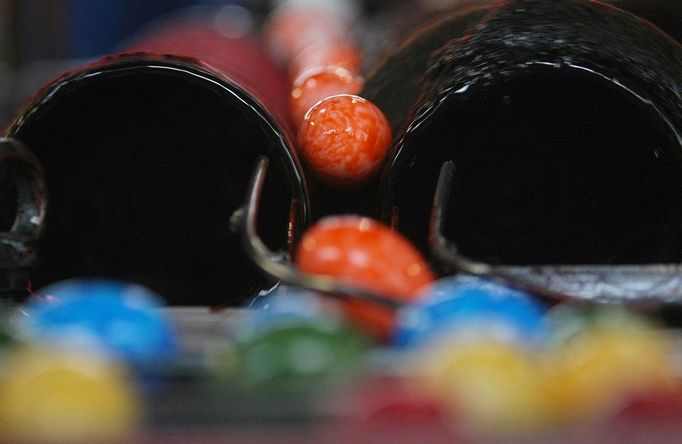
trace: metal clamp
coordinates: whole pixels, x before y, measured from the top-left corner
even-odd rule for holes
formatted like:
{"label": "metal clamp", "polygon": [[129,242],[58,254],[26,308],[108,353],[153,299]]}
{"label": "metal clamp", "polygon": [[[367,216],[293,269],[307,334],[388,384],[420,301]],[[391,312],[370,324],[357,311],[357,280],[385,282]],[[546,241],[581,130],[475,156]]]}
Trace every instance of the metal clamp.
{"label": "metal clamp", "polygon": [[231,218],[231,227],[233,231],[241,233],[244,249],[248,257],[267,275],[286,284],[293,285],[309,290],[344,299],[357,299],[394,309],[400,308],[403,304],[389,297],[371,292],[355,286],[346,284],[328,276],[300,272],[291,262],[287,253],[279,252],[274,252],[269,249],[258,235],[257,228],[257,222],[258,210],[270,160],[264,156],[260,156],[257,161],[247,191],[246,201],[243,206],[234,212]]}
{"label": "metal clamp", "polygon": [[0,138],[0,177],[5,179],[3,183],[12,183],[16,194],[16,214],[12,225],[7,232],[0,232],[0,276],[3,280],[0,289],[0,299],[15,298],[18,293],[25,292],[28,271],[37,261],[36,244],[42,234],[44,228],[47,205],[47,196],[45,175],[39,161],[24,144],[14,139],[6,138]]}
{"label": "metal clamp", "polygon": [[446,208],[455,172],[454,162],[447,162],[442,165],[433,202],[429,232],[429,244],[435,259],[450,272],[458,271],[474,275],[501,280],[508,284],[541,295],[556,299],[568,299],[604,303],[620,303],[649,305],[678,304],[682,303],[682,264],[606,265],[576,265],[500,266],[479,262],[460,254],[456,244],[445,237],[443,231]]}

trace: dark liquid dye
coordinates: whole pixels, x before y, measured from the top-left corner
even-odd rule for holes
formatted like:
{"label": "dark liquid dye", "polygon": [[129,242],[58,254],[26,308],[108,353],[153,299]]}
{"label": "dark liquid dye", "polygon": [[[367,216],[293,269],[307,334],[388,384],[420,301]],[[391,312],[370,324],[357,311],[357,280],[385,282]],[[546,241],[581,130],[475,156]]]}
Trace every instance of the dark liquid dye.
{"label": "dark liquid dye", "polygon": [[652,108],[641,104],[608,82],[564,69],[536,68],[493,86],[453,96],[405,143],[408,154],[401,159],[401,173],[394,176],[395,196],[389,206],[399,207],[399,228],[427,251],[428,220],[439,167],[444,161],[453,160],[456,169],[444,234],[458,245],[463,254],[487,262],[509,264],[559,264],[679,262],[682,257],[682,174],[679,143],[673,131],[665,125]]}
{"label": "dark liquid dye", "polygon": [[[211,82],[189,76],[174,69],[138,67],[109,72],[65,86],[27,117],[14,136],[23,141],[36,153],[46,171],[49,194],[49,208],[46,233],[39,247],[42,261],[33,278],[36,287],[73,276],[102,276],[128,280],[146,285],[158,291],[172,303],[186,305],[240,303],[265,281],[241,252],[241,240],[229,230],[230,215],[244,202],[246,188],[257,155],[276,151],[274,131],[255,119],[244,103]],[[273,249],[285,247],[291,198],[296,195],[290,177],[284,177],[281,159],[271,156],[272,161],[259,218],[259,227],[266,243]]]}

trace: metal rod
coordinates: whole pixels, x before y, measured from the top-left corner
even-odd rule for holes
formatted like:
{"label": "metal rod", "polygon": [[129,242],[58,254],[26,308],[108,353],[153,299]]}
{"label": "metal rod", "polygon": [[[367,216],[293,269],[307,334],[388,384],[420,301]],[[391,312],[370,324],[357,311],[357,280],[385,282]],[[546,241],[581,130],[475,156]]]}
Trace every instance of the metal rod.
{"label": "metal rod", "polygon": [[29,149],[24,144],[17,140],[8,138],[0,138],[0,163],[16,186],[17,200],[16,216],[9,233],[16,236],[36,239],[43,233],[47,203],[46,180],[41,164]]}
{"label": "metal rod", "polygon": [[557,299],[569,299],[605,303],[654,304],[682,304],[682,264],[606,265],[555,265],[527,266],[493,265],[475,261],[459,253],[457,245],[445,237],[443,233],[446,211],[455,171],[454,162],[445,162],[441,168],[434,197],[429,230],[429,243],[435,260],[450,272],[457,271],[504,281],[508,284],[535,293]]}
{"label": "metal rod", "polygon": [[8,232],[0,232],[0,300],[19,300],[26,295],[30,268],[36,264],[38,257],[36,245],[44,229],[47,204],[46,180],[42,167],[29,148],[17,140],[8,138],[0,138],[0,170],[13,185],[11,189],[16,196],[15,218]]}
{"label": "metal rod", "polygon": [[272,252],[261,239],[257,231],[257,224],[258,210],[270,160],[264,156],[260,156],[257,161],[248,187],[245,204],[232,215],[231,222],[232,226],[241,232],[244,250],[250,259],[267,275],[284,283],[319,292],[343,299],[357,299],[394,309],[400,308],[404,304],[386,296],[377,294],[352,285],[345,284],[332,277],[301,272],[287,259],[285,254]]}

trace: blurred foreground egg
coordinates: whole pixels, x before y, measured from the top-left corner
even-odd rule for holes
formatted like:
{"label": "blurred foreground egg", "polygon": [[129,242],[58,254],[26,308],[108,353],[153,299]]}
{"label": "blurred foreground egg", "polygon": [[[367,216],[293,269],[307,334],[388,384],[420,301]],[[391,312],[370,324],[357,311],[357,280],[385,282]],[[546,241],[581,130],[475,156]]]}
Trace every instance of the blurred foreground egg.
{"label": "blurred foreground egg", "polygon": [[344,391],[329,401],[333,410],[340,413],[325,432],[325,436],[330,436],[332,442],[444,442],[459,442],[453,431],[453,418],[438,399],[431,394],[419,389],[411,380],[399,378],[382,376],[367,379]]}
{"label": "blurred foreground egg", "polygon": [[323,327],[327,329],[333,329],[340,326],[344,322],[343,315],[337,302],[331,299],[320,296],[316,293],[295,287],[281,285],[275,290],[263,295],[258,296],[248,303],[242,317],[244,321],[233,333],[234,339],[241,343],[247,342],[274,329],[281,329],[291,326],[309,325]]}
{"label": "blurred foreground egg", "polygon": [[0,384],[0,428],[2,437],[12,442],[66,443],[119,442],[135,431],[140,410],[136,396],[122,369],[109,360],[90,354],[86,355],[71,351],[37,347],[15,350],[5,361],[5,375]]}
{"label": "blurred foreground egg", "polygon": [[[434,279],[427,262],[416,248],[408,240],[385,225],[366,217],[348,215],[331,217],[321,220],[306,232],[299,245],[296,255],[296,264],[302,272],[334,277],[340,282],[356,286],[385,296],[399,302],[409,302],[415,299],[419,290]],[[344,302],[345,311],[356,323],[380,340],[388,339],[393,328],[395,315],[394,309],[357,299],[351,299]]]}
{"label": "blurred foreground egg", "polygon": [[642,322],[624,323],[611,323],[614,318],[606,317],[609,322],[594,323],[576,332],[566,341],[551,351],[547,358],[547,367],[551,375],[546,389],[552,400],[552,408],[557,416],[569,420],[603,416],[621,405],[630,397],[648,393],[680,390],[675,373],[673,342],[665,333]]}
{"label": "blurred foreground egg", "polygon": [[547,314],[546,318],[551,329],[551,343],[555,346],[565,345],[576,337],[598,331],[616,331],[629,329],[635,331],[651,331],[653,326],[649,319],[619,306],[593,306],[566,302],[553,307]]}
{"label": "blurred foreground egg", "polygon": [[641,393],[627,399],[622,408],[615,412],[615,417],[609,419],[613,421],[633,422],[638,421],[674,421],[679,424],[682,419],[682,387],[678,387],[676,390],[654,391],[647,393]]}
{"label": "blurred foreground egg", "polygon": [[48,302],[32,302],[27,307],[27,317],[25,327],[28,338],[39,342],[81,346],[99,346],[115,356],[135,366],[157,365],[174,357],[177,351],[177,342],[173,327],[162,311],[163,303],[160,297],[141,286],[115,281],[92,279],[75,279],[53,284],[39,291],[41,295],[51,296]]}
{"label": "blurred foreground egg", "polygon": [[458,419],[476,433],[506,436],[533,432],[548,426],[548,417],[546,413],[546,397],[544,393],[542,372],[533,357],[524,351],[508,344],[486,341],[477,341],[457,344],[447,344],[432,348],[420,364],[424,375],[426,387],[453,409]]}
{"label": "blurred foreground egg", "polygon": [[251,312],[253,322],[257,324],[259,329],[268,328],[272,325],[290,322],[299,322],[305,320],[315,323],[339,323],[341,314],[335,301],[322,297],[315,293],[294,287],[281,286],[274,291],[264,296],[259,296],[249,303],[247,307]]}
{"label": "blurred foreground egg", "polygon": [[[236,350],[232,350],[224,356],[223,374],[238,387],[249,389],[265,388],[284,389],[308,389],[349,377],[355,372],[367,344],[363,337],[356,332],[346,327],[318,325],[307,322],[286,324],[260,332],[237,346]],[[220,360],[216,371],[221,372]]]}
{"label": "blurred foreground egg", "polygon": [[405,307],[399,314],[396,332],[394,338],[396,344],[400,346],[419,345],[447,334],[507,340],[514,339],[526,341],[538,341],[548,334],[543,318],[545,311],[543,305],[527,294],[484,279],[468,276],[444,278],[431,285],[421,294],[416,303]]}

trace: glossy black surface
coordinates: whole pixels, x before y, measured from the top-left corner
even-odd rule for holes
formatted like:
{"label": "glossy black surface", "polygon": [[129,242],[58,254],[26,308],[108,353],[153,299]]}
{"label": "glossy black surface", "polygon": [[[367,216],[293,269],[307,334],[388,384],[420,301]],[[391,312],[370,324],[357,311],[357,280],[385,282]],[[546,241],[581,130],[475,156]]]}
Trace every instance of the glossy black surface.
{"label": "glossy black surface", "polygon": [[5,168],[0,168],[0,188],[3,192],[0,192],[0,207],[7,210],[0,212],[0,232],[7,232],[12,227],[17,209],[17,191],[16,186],[9,173]]}
{"label": "glossy black surface", "polygon": [[42,262],[33,277],[36,287],[72,276],[104,276],[139,282],[157,290],[173,304],[192,305],[237,303],[264,285],[264,280],[242,253],[239,238],[230,231],[229,217],[243,202],[248,179],[258,154],[267,154],[274,165],[265,188],[259,222],[264,239],[272,249],[286,248],[287,228],[292,198],[298,202],[299,229],[305,226],[308,214],[307,193],[298,162],[289,150],[289,142],[266,112],[247,94],[227,80],[196,67],[167,59],[129,60],[121,59],[74,74],[52,85],[36,97],[10,129],[10,134],[26,143],[36,153],[46,170],[49,195],[48,226],[40,246]]}
{"label": "glossy black surface", "polygon": [[401,176],[394,178],[395,205],[401,209],[400,228],[422,242],[428,234],[420,221],[428,220],[430,208],[426,205],[413,206],[411,202],[428,202],[432,196],[439,163],[454,159],[456,171],[445,234],[456,242],[463,253],[492,263],[626,263],[679,261],[682,257],[682,178],[680,162],[671,151],[674,146],[662,124],[652,118],[648,109],[635,103],[616,88],[590,78],[579,72],[569,74],[550,68],[537,68],[536,72],[472,93],[463,106],[454,98],[444,104],[411,142],[430,152],[401,160]]}
{"label": "glossy black surface", "polygon": [[[379,102],[405,83],[418,98],[414,104],[388,110],[394,116],[404,115],[392,156],[392,161],[383,177],[383,194],[379,204],[384,220],[398,220],[398,228],[426,251],[427,224],[438,171],[443,161],[454,160],[457,168],[453,197],[445,233],[470,257],[494,263],[527,264],[558,263],[636,263],[680,261],[682,249],[682,164],[682,104],[680,97],[682,74],[682,53],[680,46],[646,23],[615,8],[579,0],[556,1],[518,0],[501,3],[487,10],[456,15],[430,30],[435,38],[427,46],[428,34],[406,46],[384,65],[382,73],[369,80],[366,92]],[[400,61],[415,52],[428,52],[423,66],[407,69]],[[463,30],[461,24],[478,14],[479,21]],[[449,26],[451,38],[441,44]]]}
{"label": "glossy black surface", "polygon": [[682,3],[678,0],[609,0],[612,4],[651,22],[679,42],[682,42]]}

